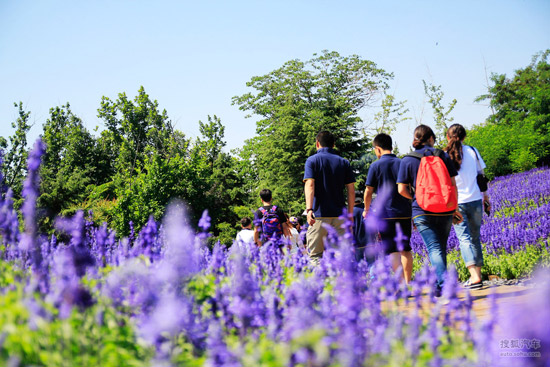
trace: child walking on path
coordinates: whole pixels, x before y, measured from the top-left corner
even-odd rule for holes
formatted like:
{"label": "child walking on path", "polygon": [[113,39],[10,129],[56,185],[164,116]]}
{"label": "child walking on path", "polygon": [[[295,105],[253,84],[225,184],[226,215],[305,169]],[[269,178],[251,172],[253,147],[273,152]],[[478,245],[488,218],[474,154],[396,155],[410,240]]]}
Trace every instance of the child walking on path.
{"label": "child walking on path", "polygon": [[[368,172],[364,197],[365,207],[362,215],[366,218],[370,211],[373,192],[378,194],[377,200],[384,200],[383,206],[379,204],[380,212],[376,213],[379,232],[385,254],[390,256],[392,267],[395,272],[402,266],[402,273],[406,283],[410,282],[412,273],[413,261],[410,244],[411,232],[411,204],[409,200],[399,194],[397,188],[397,178],[401,161],[392,151],[392,138],[386,134],[378,134],[373,141],[374,150],[378,160],[371,165]],[[400,231],[401,236],[397,236]]]}

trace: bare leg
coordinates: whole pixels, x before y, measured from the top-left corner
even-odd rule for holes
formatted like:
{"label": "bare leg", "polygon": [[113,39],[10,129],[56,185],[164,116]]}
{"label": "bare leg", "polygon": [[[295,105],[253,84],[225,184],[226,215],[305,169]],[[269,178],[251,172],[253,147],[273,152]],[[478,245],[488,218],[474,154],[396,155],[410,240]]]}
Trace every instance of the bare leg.
{"label": "bare leg", "polygon": [[478,266],[474,267],[476,268],[476,272],[480,280],[482,280],[482,278],[481,267]]}
{"label": "bare leg", "polygon": [[394,252],[389,255],[393,271],[396,272],[401,266],[400,256],[398,252]]}
{"label": "bare leg", "polygon": [[478,275],[478,270],[475,268],[478,268],[474,265],[468,266],[468,268],[470,274],[470,280],[472,284],[478,283],[481,282],[481,278],[480,273]]}
{"label": "bare leg", "polygon": [[403,269],[404,277],[406,284],[409,284],[411,280],[412,275],[413,263],[413,256],[411,251],[401,251],[401,262]]}

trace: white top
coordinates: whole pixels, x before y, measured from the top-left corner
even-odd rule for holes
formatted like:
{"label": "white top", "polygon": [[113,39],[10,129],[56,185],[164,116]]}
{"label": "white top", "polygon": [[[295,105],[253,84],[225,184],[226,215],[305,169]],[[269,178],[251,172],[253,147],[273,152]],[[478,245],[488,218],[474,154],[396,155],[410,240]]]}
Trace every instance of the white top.
{"label": "white top", "polygon": [[[463,154],[461,167],[458,171],[458,174],[455,178],[458,191],[458,203],[461,204],[476,201],[482,199],[482,195],[477,184],[476,178],[478,173],[482,171],[486,166],[482,158],[477,149],[464,145],[462,145]],[[476,151],[479,161],[476,157]]]}
{"label": "white top", "polygon": [[240,231],[239,231],[236,237],[236,241],[238,242],[249,243],[253,243],[254,241],[254,231],[250,229],[244,229]]}
{"label": "white top", "polygon": [[290,237],[291,243],[293,247],[298,247],[302,245],[302,241],[300,237],[299,233],[296,228],[291,227],[290,230]]}

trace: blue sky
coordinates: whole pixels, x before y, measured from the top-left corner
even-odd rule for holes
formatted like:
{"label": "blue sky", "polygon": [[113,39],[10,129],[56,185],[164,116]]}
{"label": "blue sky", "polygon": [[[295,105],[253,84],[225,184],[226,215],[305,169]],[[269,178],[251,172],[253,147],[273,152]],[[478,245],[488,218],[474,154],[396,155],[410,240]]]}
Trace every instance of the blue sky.
{"label": "blue sky", "polygon": [[[199,120],[206,121],[208,115],[218,115],[226,127],[228,149],[238,147],[255,134],[255,119],[245,119],[245,113],[231,105],[231,97],[247,92],[246,83],[253,76],[266,74],[292,59],[307,60],[324,49],[338,52],[342,55],[356,54],[395,74],[390,88],[399,100],[406,100],[412,120],[402,124],[394,136],[402,151],[408,151],[413,128],[420,122],[433,125],[430,107],[425,101],[422,79],[442,86],[447,104],[453,97],[459,100],[452,116],[466,126],[483,122],[490,112],[487,106],[472,101],[486,90],[486,73],[504,73],[510,76],[514,70],[528,65],[534,54],[550,47],[550,0],[421,1],[195,1],[29,1],[1,0],[0,5],[0,136],[7,137],[13,133],[10,123],[18,116],[12,102],[22,101],[34,124],[29,137],[31,141],[38,136],[51,108],[69,102],[74,113],[80,117],[92,132],[97,125],[102,130],[102,121],[96,117],[102,95],[115,100],[121,91],[133,98],[141,85],[166,110],[176,127],[190,137],[197,137]],[[362,117],[367,121],[375,110],[363,111]]]}

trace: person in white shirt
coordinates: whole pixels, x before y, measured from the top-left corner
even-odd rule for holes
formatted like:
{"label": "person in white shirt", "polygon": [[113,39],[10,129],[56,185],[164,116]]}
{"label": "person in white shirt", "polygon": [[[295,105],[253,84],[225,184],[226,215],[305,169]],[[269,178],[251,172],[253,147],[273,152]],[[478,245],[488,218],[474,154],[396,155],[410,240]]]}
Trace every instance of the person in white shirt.
{"label": "person in white shirt", "polygon": [[299,221],[297,217],[290,217],[289,219],[290,237],[289,237],[291,241],[291,252],[296,252],[294,251],[300,250],[304,251],[305,249],[298,230],[299,226]]}
{"label": "person in white shirt", "polygon": [[459,124],[452,124],[447,131],[447,138],[448,144],[446,149],[459,174],[455,177],[458,193],[459,210],[463,217],[463,222],[454,225],[455,232],[459,240],[461,254],[471,276],[464,286],[471,289],[478,289],[482,287],[481,267],[483,266],[483,257],[480,236],[480,230],[484,206],[489,213],[491,207],[487,192],[481,192],[477,182],[477,177],[479,173],[483,174],[483,170],[486,166],[478,151],[473,147],[462,144],[466,136],[466,129]]}
{"label": "person in white shirt", "polygon": [[254,232],[251,227],[252,227],[252,222],[250,218],[249,217],[245,217],[240,220],[241,224],[242,230],[237,233],[236,240],[239,243],[254,243]]}

